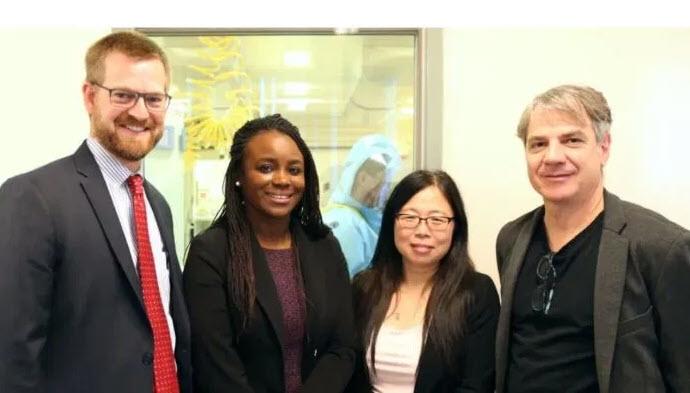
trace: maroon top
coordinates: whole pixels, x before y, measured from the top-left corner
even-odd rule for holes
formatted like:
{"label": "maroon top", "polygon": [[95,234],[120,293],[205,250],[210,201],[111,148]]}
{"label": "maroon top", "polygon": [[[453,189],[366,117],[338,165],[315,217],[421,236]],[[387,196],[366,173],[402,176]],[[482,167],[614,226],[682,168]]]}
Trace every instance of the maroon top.
{"label": "maroon top", "polygon": [[302,386],[301,377],[301,365],[305,328],[305,319],[304,292],[298,272],[295,255],[292,249],[282,249],[276,250],[264,249],[265,256],[275,284],[282,309],[284,330],[283,353],[285,388],[285,393],[297,393]]}

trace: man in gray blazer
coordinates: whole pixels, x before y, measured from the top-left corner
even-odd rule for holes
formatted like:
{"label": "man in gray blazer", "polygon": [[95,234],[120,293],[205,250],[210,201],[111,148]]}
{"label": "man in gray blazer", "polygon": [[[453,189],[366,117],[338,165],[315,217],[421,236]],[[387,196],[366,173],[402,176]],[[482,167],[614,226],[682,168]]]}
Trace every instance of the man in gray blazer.
{"label": "man in gray blazer", "polygon": [[497,238],[497,259],[501,279],[502,305],[497,332],[496,353],[497,392],[690,392],[690,313],[687,305],[690,300],[690,232],[652,211],[622,200],[603,189],[603,168],[609,156],[611,115],[605,96],[589,87],[564,85],[553,88],[537,96],[525,110],[518,126],[518,134],[524,145],[530,183],[543,198],[544,205],[503,226]]}
{"label": "man in gray blazer", "polygon": [[166,55],[158,45],[141,33],[119,32],[104,37],[91,46],[86,55],[86,79],[82,87],[83,100],[90,119],[90,135],[74,154],[8,180],[0,188],[0,388],[0,392],[101,393],[145,392],[172,393],[191,392],[190,327],[182,292],[180,267],[175,252],[170,209],[162,195],[141,177],[141,161],[160,139],[169,102],[170,69]]}

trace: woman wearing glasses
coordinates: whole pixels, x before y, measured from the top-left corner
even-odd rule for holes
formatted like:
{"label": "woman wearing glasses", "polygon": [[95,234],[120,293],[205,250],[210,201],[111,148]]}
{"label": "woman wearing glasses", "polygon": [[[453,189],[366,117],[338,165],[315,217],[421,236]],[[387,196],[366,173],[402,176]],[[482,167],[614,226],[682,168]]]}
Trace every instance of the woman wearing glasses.
{"label": "woman wearing glasses", "polygon": [[454,182],[446,172],[421,170],[408,174],[393,190],[383,212],[382,226],[371,267],[355,276],[353,283],[356,327],[359,335],[360,359],[348,392],[414,393],[473,392],[494,392],[494,339],[499,307],[498,295],[491,278],[475,271],[468,253],[468,227],[462,199]]}

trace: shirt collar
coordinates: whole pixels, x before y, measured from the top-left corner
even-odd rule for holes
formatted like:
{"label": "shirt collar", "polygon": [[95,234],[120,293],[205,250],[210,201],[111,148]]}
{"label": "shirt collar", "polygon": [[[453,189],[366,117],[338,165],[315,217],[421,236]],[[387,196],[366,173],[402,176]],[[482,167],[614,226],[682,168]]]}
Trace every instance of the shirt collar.
{"label": "shirt collar", "polygon": [[101,144],[98,140],[91,136],[87,137],[87,145],[94,157],[96,162],[104,176],[109,180],[117,184],[123,184],[131,176],[135,174],[143,175],[141,168],[136,172],[133,172],[128,168]]}

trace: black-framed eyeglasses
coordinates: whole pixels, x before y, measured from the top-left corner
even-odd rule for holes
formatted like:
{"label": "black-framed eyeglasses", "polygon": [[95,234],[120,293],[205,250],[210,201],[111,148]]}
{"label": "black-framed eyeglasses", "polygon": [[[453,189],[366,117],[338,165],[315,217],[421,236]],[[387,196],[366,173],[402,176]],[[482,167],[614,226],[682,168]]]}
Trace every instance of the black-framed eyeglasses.
{"label": "black-framed eyeglasses", "polygon": [[533,293],[531,305],[533,311],[539,313],[548,314],[553,296],[556,280],[556,270],[553,264],[554,254],[550,252],[541,257],[537,265],[536,273],[538,282],[538,284]]}
{"label": "black-framed eyeglasses", "polygon": [[141,93],[123,89],[112,89],[95,82],[89,82],[93,85],[108,91],[111,104],[124,108],[130,108],[134,106],[141,96],[148,110],[156,112],[161,112],[166,110],[170,103],[172,97],[166,93]]}
{"label": "black-framed eyeglasses", "polygon": [[397,214],[396,217],[401,228],[410,229],[415,228],[423,221],[425,222],[429,229],[434,230],[441,231],[447,229],[451,221],[453,221],[454,217],[439,216],[430,216],[424,218],[416,215],[408,214]]}

